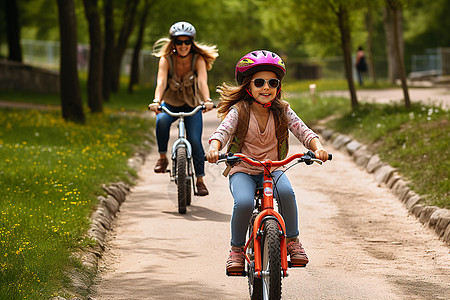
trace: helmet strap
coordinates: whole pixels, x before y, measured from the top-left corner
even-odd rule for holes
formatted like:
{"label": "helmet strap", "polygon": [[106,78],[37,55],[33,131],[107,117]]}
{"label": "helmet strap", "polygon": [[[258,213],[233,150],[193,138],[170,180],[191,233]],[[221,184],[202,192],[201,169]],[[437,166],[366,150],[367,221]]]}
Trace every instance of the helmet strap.
{"label": "helmet strap", "polygon": [[258,103],[259,104],[265,108],[270,107],[275,100],[279,93],[280,93],[281,89],[280,87],[277,92],[277,94],[270,102],[266,103],[265,104],[260,102],[254,98],[254,97],[248,89],[246,89],[247,93],[250,95],[254,102]]}

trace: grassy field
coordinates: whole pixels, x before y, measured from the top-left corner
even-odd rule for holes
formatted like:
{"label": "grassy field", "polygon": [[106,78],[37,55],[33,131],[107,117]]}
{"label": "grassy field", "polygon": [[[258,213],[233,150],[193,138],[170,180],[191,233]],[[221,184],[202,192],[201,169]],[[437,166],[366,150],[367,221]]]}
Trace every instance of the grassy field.
{"label": "grassy field", "polygon": [[62,290],[68,281],[66,270],[80,267],[80,262],[69,254],[92,243],[86,236],[90,214],[97,203],[97,196],[103,194],[101,185],[109,182],[124,181],[129,182],[134,171],[127,166],[127,161],[153,130],[153,121],[139,117],[125,116],[109,110],[103,115],[87,115],[87,123],[83,125],[65,122],[60,116],[59,112],[30,110],[0,109],[0,199],[0,299],[48,299],[54,292]]}
{"label": "grassy field", "polygon": [[439,107],[435,107],[413,104],[411,108],[407,109],[400,105],[372,104],[360,104],[357,109],[351,111],[349,99],[332,97],[328,98],[318,98],[317,103],[313,104],[310,97],[295,97],[290,99],[291,105],[308,125],[313,125],[320,120],[332,115],[338,116],[329,120],[326,126],[337,131],[353,137],[357,140],[366,144],[373,153],[378,153],[383,160],[396,168],[401,175],[410,182],[410,187],[417,193],[423,196],[427,204],[450,209],[450,185],[448,176],[450,172],[450,112]]}
{"label": "grassy field", "polygon": [[[0,226],[0,299],[47,299],[54,293],[67,287],[69,281],[65,270],[72,268],[81,268],[80,262],[70,254],[92,243],[86,236],[90,214],[97,203],[97,196],[103,193],[100,184],[122,180],[130,180],[127,160],[153,129],[154,121],[149,118],[142,118],[142,114],[153,98],[153,91],[149,88],[139,88],[132,94],[128,94],[122,86],[122,92],[113,94],[109,102],[105,103],[105,113],[99,116],[87,113],[87,122],[83,125],[64,122],[58,110],[51,111],[0,109]],[[450,119],[449,112],[437,107],[414,105],[409,111],[400,106],[364,104],[352,112],[348,98],[318,98],[314,105],[309,96],[291,96],[306,94],[310,82],[290,82],[286,87],[291,105],[309,126],[332,115],[338,117],[328,122],[329,127],[352,136],[368,145],[374,153],[379,153],[382,158],[398,169],[403,176],[411,181],[411,186],[416,192],[425,196],[428,204],[450,208],[448,175],[450,171],[449,161]],[[0,100],[41,103],[59,106],[59,96],[27,93],[0,92]],[[321,90],[345,88],[345,82],[320,82]],[[217,100],[217,94],[212,93],[213,98]]]}

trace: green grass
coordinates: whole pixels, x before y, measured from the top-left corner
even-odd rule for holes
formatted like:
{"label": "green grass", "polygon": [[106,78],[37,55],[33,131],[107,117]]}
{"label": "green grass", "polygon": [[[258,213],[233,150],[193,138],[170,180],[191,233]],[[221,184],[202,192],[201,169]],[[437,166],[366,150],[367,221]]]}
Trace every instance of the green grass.
{"label": "green grass", "polygon": [[109,111],[102,115],[87,114],[86,126],[63,121],[58,112],[45,112],[33,110],[0,109],[0,199],[0,279],[0,299],[48,299],[54,292],[62,290],[68,281],[66,269],[80,267],[80,263],[70,254],[92,243],[86,236],[90,213],[97,203],[97,196],[103,193],[100,186],[104,183],[120,181],[130,181],[129,173],[135,174],[127,165],[127,160],[142,143],[146,135],[152,131],[153,121],[149,119],[119,115]]}
{"label": "green grass", "polygon": [[355,139],[368,145],[371,153],[378,153],[383,160],[396,168],[401,175],[410,182],[410,187],[417,193],[423,196],[426,204],[438,206],[444,208],[450,208],[450,186],[448,176],[450,172],[450,120],[450,112],[441,108],[414,104],[409,110],[400,105],[390,104],[360,104],[358,108],[352,111],[350,107],[350,100],[336,97],[318,98],[317,103],[313,104],[310,97],[296,97],[289,100],[293,108],[308,125],[313,125],[318,121],[332,115],[336,115],[327,122],[327,127],[354,137]]}

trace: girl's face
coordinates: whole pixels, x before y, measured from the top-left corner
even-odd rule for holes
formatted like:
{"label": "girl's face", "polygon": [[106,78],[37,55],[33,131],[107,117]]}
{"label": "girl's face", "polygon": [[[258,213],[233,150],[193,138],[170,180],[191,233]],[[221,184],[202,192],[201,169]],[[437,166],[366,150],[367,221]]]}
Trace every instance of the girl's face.
{"label": "girl's face", "polygon": [[189,37],[185,36],[179,36],[174,40],[174,44],[179,55],[184,57],[184,56],[188,55],[191,49],[192,44],[192,40]]}
{"label": "girl's face", "polygon": [[277,89],[281,83],[277,78],[275,73],[270,71],[262,71],[254,74],[250,83],[250,91],[254,98],[259,102],[263,104],[269,103],[276,97],[278,89]]}

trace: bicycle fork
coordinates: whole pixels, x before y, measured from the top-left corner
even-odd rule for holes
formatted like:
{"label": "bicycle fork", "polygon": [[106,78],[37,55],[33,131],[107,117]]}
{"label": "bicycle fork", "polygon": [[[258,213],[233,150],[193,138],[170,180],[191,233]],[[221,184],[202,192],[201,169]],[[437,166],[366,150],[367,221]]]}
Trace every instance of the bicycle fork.
{"label": "bicycle fork", "polygon": [[[285,224],[283,219],[279,213],[272,209],[265,209],[255,218],[252,236],[249,241],[253,240],[254,261],[255,265],[255,272],[254,276],[259,278],[263,275],[262,268],[261,245],[262,234],[264,221],[268,219],[272,219],[276,220],[279,228],[280,242],[280,254],[282,274],[283,278],[288,276],[287,248],[286,245]],[[248,246],[246,244],[246,249]]]}

